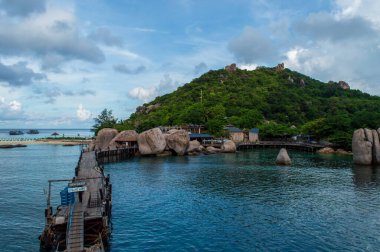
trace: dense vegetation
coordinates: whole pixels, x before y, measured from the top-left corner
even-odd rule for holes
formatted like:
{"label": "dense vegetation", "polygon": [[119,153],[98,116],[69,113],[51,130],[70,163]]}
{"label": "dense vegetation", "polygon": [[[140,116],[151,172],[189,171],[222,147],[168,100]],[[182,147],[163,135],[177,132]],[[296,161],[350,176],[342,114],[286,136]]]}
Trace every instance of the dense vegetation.
{"label": "dense vegetation", "polygon": [[278,71],[274,68],[260,67],[253,71],[242,70],[230,71],[222,70],[210,71],[195,79],[191,82],[180,87],[176,91],[156,98],[151,102],[141,107],[126,120],[115,123],[114,127],[121,129],[134,128],[140,131],[160,125],[179,125],[187,123],[204,124],[210,133],[220,134],[224,125],[231,124],[237,127],[248,129],[254,127],[260,128],[260,137],[281,137],[296,134],[310,134],[316,138],[330,141],[341,147],[350,148],[352,133],[354,129],[362,127],[377,128],[380,124],[380,97],[370,95],[357,90],[346,90],[342,88],[335,82],[324,83],[289,69]]}

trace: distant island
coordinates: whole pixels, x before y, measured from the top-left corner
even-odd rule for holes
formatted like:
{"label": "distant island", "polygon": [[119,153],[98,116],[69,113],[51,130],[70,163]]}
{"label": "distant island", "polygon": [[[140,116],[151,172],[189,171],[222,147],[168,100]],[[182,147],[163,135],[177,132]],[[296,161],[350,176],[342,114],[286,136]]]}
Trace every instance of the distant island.
{"label": "distant island", "polygon": [[176,91],[156,98],[151,102],[139,106],[133,114],[126,120],[118,120],[112,116],[112,111],[105,109],[98,117],[94,126],[95,133],[105,127],[115,128],[119,130],[135,129],[139,132],[159,126],[190,124],[203,125],[208,133],[218,136],[223,136],[225,126],[229,125],[248,130],[254,128],[260,129],[260,137],[272,139],[303,135],[318,141],[325,141],[346,149],[351,149],[352,134],[355,129],[364,127],[375,128],[380,124],[380,97],[367,94],[358,90],[352,90],[346,81],[331,81],[325,83],[289,69],[285,68],[284,64],[279,64],[275,67],[258,67],[252,71],[239,69],[233,64],[222,69],[211,70],[190,82],[180,87]]}

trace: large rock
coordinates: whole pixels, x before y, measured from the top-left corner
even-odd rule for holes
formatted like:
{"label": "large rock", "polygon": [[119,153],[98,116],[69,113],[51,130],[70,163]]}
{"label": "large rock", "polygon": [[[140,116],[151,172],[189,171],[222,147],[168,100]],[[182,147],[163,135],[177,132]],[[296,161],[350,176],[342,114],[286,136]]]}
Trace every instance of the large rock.
{"label": "large rock", "polygon": [[118,134],[118,131],[116,129],[108,128],[102,128],[98,133],[96,137],[95,144],[95,149],[98,150],[104,150],[108,149],[109,145],[109,144],[114,137]]}
{"label": "large rock", "polygon": [[283,165],[291,165],[291,160],[288,154],[286,149],[284,148],[282,148],[279,153],[276,159],[276,164]]}
{"label": "large rock", "polygon": [[201,151],[200,148],[201,145],[199,141],[195,140],[191,141],[190,140],[187,150],[188,153],[196,152],[200,152]]}
{"label": "large rock", "polygon": [[110,141],[109,145],[111,149],[114,149],[120,147],[125,147],[119,143],[131,142],[136,142],[138,137],[138,133],[134,130],[126,130],[119,133]]}
{"label": "large rock", "polygon": [[[373,140],[372,131],[370,131],[362,129],[359,129],[354,131],[352,142],[353,161],[355,164],[362,165],[371,165],[372,163],[372,148],[373,144],[370,140],[374,141]],[[371,137],[369,138],[366,133],[370,133],[369,132],[371,133]]]}
{"label": "large rock", "polygon": [[371,129],[365,128],[364,127],[364,131],[365,137],[366,139],[373,144],[373,134]]}
{"label": "large rock", "polygon": [[186,152],[188,148],[190,139],[189,136],[188,132],[184,130],[170,130],[166,136],[165,135],[167,145],[170,149],[175,151],[178,155],[184,155]]}
{"label": "large rock", "polygon": [[221,150],[212,146],[208,146],[206,149],[206,153],[211,154],[213,154],[221,152]]}
{"label": "large rock", "polygon": [[166,144],[165,136],[159,128],[155,128],[145,131],[140,134],[139,135],[137,139],[139,148],[139,151],[141,155],[149,155],[162,153],[165,150]]}
{"label": "large rock", "polygon": [[221,147],[221,151],[227,153],[232,153],[236,152],[236,145],[233,141],[229,140],[225,141],[224,141]]}
{"label": "large rock", "polygon": [[336,153],[334,149],[330,147],[326,147],[324,148],[323,148],[317,151],[317,153],[324,154],[332,154]]}
{"label": "large rock", "polygon": [[380,145],[378,132],[376,130],[372,130],[373,141],[372,150],[372,160],[374,164],[380,164]]}

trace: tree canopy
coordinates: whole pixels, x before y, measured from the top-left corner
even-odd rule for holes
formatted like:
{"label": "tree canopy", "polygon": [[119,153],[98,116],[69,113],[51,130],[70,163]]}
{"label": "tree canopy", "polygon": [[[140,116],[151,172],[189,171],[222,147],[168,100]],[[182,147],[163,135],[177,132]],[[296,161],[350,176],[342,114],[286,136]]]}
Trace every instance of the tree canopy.
{"label": "tree canopy", "polygon": [[[260,67],[252,71],[238,69],[231,72],[223,69],[210,71],[182,86],[172,93],[157,97],[151,102],[143,105],[144,110],[139,110],[131,115],[128,119],[120,123],[116,123],[116,127],[129,128],[134,128],[140,131],[162,125],[177,125],[189,123],[204,124],[210,133],[219,134],[225,124],[232,124],[237,127],[249,129],[255,127],[259,127],[261,136],[276,136],[302,133],[311,135],[316,138],[338,142],[345,147],[349,147],[353,129],[361,127],[377,128],[380,124],[380,97],[370,95],[357,90],[342,89],[337,82],[324,83],[302,74],[288,69],[278,71],[274,68]],[[97,124],[102,126],[115,122],[106,109],[98,118]],[[154,105],[152,109],[147,109],[150,105]]]}

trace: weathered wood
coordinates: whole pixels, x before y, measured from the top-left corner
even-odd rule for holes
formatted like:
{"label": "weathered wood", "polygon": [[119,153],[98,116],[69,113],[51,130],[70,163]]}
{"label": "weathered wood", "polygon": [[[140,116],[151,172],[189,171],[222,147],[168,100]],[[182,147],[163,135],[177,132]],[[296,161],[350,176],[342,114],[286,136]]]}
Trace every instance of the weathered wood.
{"label": "weathered wood", "polygon": [[112,190],[109,176],[105,177],[102,168],[98,165],[95,152],[82,152],[75,170],[75,177],[70,180],[65,179],[49,180],[49,195],[47,203],[49,209],[51,209],[50,204],[50,191],[51,183],[56,182],[68,182],[74,188],[79,186],[86,191],[75,192],[75,204],[67,206],[59,206],[53,215],[52,210],[46,212],[46,224],[45,229],[40,238],[41,242],[41,247],[49,251],[60,251],[64,250],[68,252],[75,251],[83,251],[87,248],[94,248],[94,246],[100,251],[104,251],[103,241],[107,245],[110,233],[110,220],[112,204]]}

